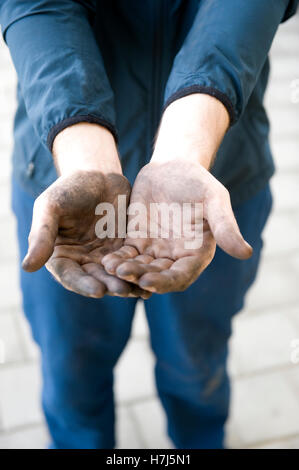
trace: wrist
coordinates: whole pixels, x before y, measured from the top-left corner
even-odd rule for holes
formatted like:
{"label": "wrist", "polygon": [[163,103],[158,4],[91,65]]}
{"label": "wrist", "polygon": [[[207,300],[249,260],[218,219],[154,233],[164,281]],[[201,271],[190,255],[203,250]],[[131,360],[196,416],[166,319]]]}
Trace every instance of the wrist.
{"label": "wrist", "polygon": [[159,162],[181,159],[189,161],[197,162],[208,169],[211,165],[222,140],[229,125],[229,116],[227,111],[223,104],[215,98],[208,95],[196,93],[179,99],[170,104],[163,114],[153,155],[152,161]]}
{"label": "wrist", "polygon": [[111,173],[115,173],[122,174],[121,164],[119,158],[115,141],[113,136],[109,130],[104,127],[97,124],[86,123],[82,122],[68,127],[62,130],[55,138],[53,144],[53,158],[58,174],[65,176],[73,173],[77,171],[98,171],[106,174]]}

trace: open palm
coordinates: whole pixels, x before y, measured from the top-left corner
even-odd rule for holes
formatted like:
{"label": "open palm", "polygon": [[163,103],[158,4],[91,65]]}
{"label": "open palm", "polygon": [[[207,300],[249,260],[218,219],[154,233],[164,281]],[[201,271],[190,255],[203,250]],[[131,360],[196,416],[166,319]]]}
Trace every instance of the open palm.
{"label": "open palm", "polygon": [[95,207],[102,202],[107,202],[116,207],[118,194],[125,195],[128,201],[130,193],[130,185],[126,178],[118,174],[105,175],[99,172],[87,172],[79,171],[69,176],[58,178],[36,201],[34,206],[32,226],[29,238],[29,248],[28,253],[23,262],[23,268],[28,271],[34,271],[40,268],[45,264],[56,280],[68,289],[82,295],[99,298],[106,294],[122,296],[149,296],[137,286],[108,274],[101,265],[101,261],[104,255],[120,248],[123,244],[123,239],[119,238],[98,237],[95,230],[96,225],[100,217],[95,214]]}
{"label": "open palm", "polygon": [[[115,252],[107,255],[101,260],[108,274],[115,275],[121,279],[134,283],[151,292],[163,293],[183,290],[193,283],[212,260],[215,252],[216,243],[228,253],[238,258],[247,259],[251,254],[251,247],[243,240],[232,211],[228,192],[208,171],[198,164],[179,160],[161,164],[151,163],[144,167],[139,174],[133,186],[130,202],[130,207],[137,202],[147,207],[143,217],[139,217],[139,237],[133,236],[129,232],[125,241],[125,245]],[[182,208],[185,203],[194,204],[199,202],[203,210],[201,220],[197,220],[196,212],[192,211],[191,223],[186,230],[183,217],[177,224],[175,220],[168,227],[164,226],[165,220],[155,219],[154,226],[158,224],[158,237],[151,237],[152,226],[151,221],[152,214],[150,208],[153,203],[158,204],[165,203],[169,205],[174,203]],[[196,227],[201,227],[202,238],[198,247],[193,248],[190,244],[193,239]],[[128,227],[134,216],[130,215]]]}

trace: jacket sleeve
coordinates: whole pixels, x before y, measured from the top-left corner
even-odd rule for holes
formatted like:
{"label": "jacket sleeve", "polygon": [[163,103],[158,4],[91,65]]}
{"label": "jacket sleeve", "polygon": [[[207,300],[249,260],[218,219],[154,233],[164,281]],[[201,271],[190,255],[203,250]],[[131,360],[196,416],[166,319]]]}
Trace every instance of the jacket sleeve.
{"label": "jacket sleeve", "polygon": [[29,118],[42,141],[51,150],[55,135],[69,125],[82,121],[97,123],[107,127],[116,136],[113,96],[104,67],[103,61],[89,21],[93,9],[92,0],[75,1],[71,0],[4,0],[0,9],[0,15],[2,34],[9,48],[17,72],[19,84]]}
{"label": "jacket sleeve", "polygon": [[219,99],[226,107],[229,113],[232,125],[240,117],[253,90],[268,53],[276,31],[280,23],[295,12],[299,0],[201,0],[198,10],[192,26],[182,46],[175,59],[167,84],[165,92],[165,107],[175,100],[186,95],[199,92],[209,94]]}

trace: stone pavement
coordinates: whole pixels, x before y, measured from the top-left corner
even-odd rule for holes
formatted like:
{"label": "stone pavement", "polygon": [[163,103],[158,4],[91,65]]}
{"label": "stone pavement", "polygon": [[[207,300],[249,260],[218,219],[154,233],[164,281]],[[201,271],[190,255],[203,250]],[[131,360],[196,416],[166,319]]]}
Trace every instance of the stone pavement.
{"label": "stone pavement", "polygon": [[[299,148],[299,16],[281,26],[272,49],[272,70],[271,81],[267,96],[267,103],[272,124],[272,144],[278,170],[272,182],[275,199],[274,211],[265,233],[265,251],[258,279],[248,296],[245,311],[234,319],[234,333],[231,341],[230,368],[232,379],[232,399],[230,419],[227,428],[228,446],[235,448],[299,448],[299,364],[298,360],[299,331]],[[1,158],[0,187],[0,222],[1,226],[0,239],[0,350],[5,343],[5,362],[0,365],[0,448],[44,448],[47,444],[48,438],[39,403],[40,380],[38,351],[31,339],[28,326],[21,313],[17,268],[17,256],[15,236],[15,223],[10,211],[9,181],[12,119],[15,103],[14,95],[15,77],[7,49],[0,43],[0,148]],[[148,344],[148,333],[144,318],[142,304],[139,304],[135,318],[133,336],[119,362],[116,373],[118,446],[122,448],[165,448],[171,445],[166,436],[164,415],[156,396],[153,375],[153,357]]]}

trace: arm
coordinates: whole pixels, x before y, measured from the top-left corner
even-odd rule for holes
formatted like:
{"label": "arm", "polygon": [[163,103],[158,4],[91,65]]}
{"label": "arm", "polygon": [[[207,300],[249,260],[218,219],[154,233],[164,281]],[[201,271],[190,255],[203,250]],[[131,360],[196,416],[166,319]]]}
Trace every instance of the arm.
{"label": "arm", "polygon": [[113,95],[106,74],[102,58],[93,34],[89,19],[90,9],[93,2],[86,0],[79,2],[72,0],[36,0],[32,1],[14,0],[3,0],[0,12],[0,17],[3,36],[9,48],[17,73],[28,116],[42,142],[51,150],[53,141],[58,132],[71,124],[84,121],[104,125],[116,136],[114,122]]}
{"label": "arm", "polygon": [[44,265],[64,287],[79,294],[92,297],[101,297],[106,294],[125,296],[142,296],[142,291],[134,286],[106,274],[100,264],[103,255],[123,245],[122,238],[97,237],[95,227],[100,218],[94,211],[100,202],[109,202],[114,207],[119,194],[125,195],[128,202],[130,185],[122,173],[115,140],[113,97],[104,68],[103,62],[89,23],[89,15],[92,2],[86,0],[79,2],[68,0],[38,0],[32,1],[8,0],[2,3],[0,14],[3,35],[9,47],[14,62],[29,118],[42,142],[52,151],[59,178],[35,200],[28,252],[23,262],[23,268],[30,272],[39,269]]}
{"label": "arm", "polygon": [[114,233],[109,234],[102,224],[97,228],[98,223],[104,214],[96,211],[99,203],[109,204],[112,211],[112,219],[117,212],[117,203],[119,194],[125,197],[128,204],[131,186],[122,173],[115,142],[111,133],[106,129],[96,124],[79,123],[62,130],[55,139],[53,147],[54,159],[59,175],[58,179],[37,198],[34,205],[28,252],[23,262],[23,268],[30,272],[35,271],[45,265],[55,279],[67,289],[86,296],[99,298],[106,294],[117,296],[148,297],[148,293],[143,292],[139,287],[107,274],[101,265],[101,260],[104,255],[122,246],[124,241],[118,233],[116,221]]}
{"label": "arm", "polygon": [[192,93],[204,93],[214,96],[224,104],[228,111],[231,124],[238,120],[246,105],[266,58],[276,31],[281,21],[294,12],[299,0],[204,0],[199,3],[199,8],[193,24],[175,60],[167,85],[165,95],[165,107],[175,100]]}
{"label": "arm", "polygon": [[[145,220],[140,230],[147,233],[147,238],[126,238],[131,251],[131,261],[127,262],[128,255],[120,250],[103,258],[105,269],[123,279],[129,280],[150,291],[160,293],[183,290],[196,280],[213,258],[217,244],[230,255],[243,259],[249,258],[253,250],[243,239],[233,214],[228,191],[208,171],[228,126],[238,120],[244,109],[265,61],[278,25],[296,8],[297,1],[278,0],[204,0],[199,3],[199,8],[192,27],[181,49],[177,55],[167,85],[165,95],[165,108],[151,163],[141,170],[132,189],[131,201],[141,201],[148,206],[153,202],[176,202],[182,206],[186,201],[200,202],[203,207],[203,234],[202,245],[199,249],[185,250],[184,237],[177,239],[171,233],[167,240],[151,238],[147,230],[150,220]],[[145,255],[142,266],[139,254]]]}
{"label": "arm", "polygon": [[158,132],[154,151],[152,157],[151,162],[162,163],[177,159],[182,159],[199,163],[208,170],[212,164],[217,151],[226,132],[229,126],[229,115],[225,106],[217,99],[206,94],[195,93],[177,100],[168,106],[164,112]]}
{"label": "arm", "polygon": [[[130,204],[141,203],[147,208],[146,216],[139,220],[139,232],[146,233],[146,237],[135,237],[129,234],[125,242],[126,247],[104,257],[102,262],[107,272],[112,275],[117,275],[120,279],[132,282],[151,292],[162,293],[184,290],[193,283],[214,258],[216,243],[227,253],[237,258],[246,259],[251,256],[252,248],[242,237],[233,213],[228,192],[208,171],[229,123],[228,113],[220,101],[207,95],[193,94],[176,101],[169,106],[164,113],[151,162],[141,170],[133,186]],[[159,220],[161,230],[158,237],[152,237],[150,232],[151,216],[151,204],[174,204],[182,208],[187,201],[201,205],[203,212],[197,219],[195,214],[187,224],[191,229],[177,235],[177,229],[182,223],[168,224],[162,216]],[[190,243],[195,239],[189,233],[195,233],[195,226],[202,226],[202,236],[199,246],[190,248]],[[161,236],[162,232],[169,233],[167,237]]]}

